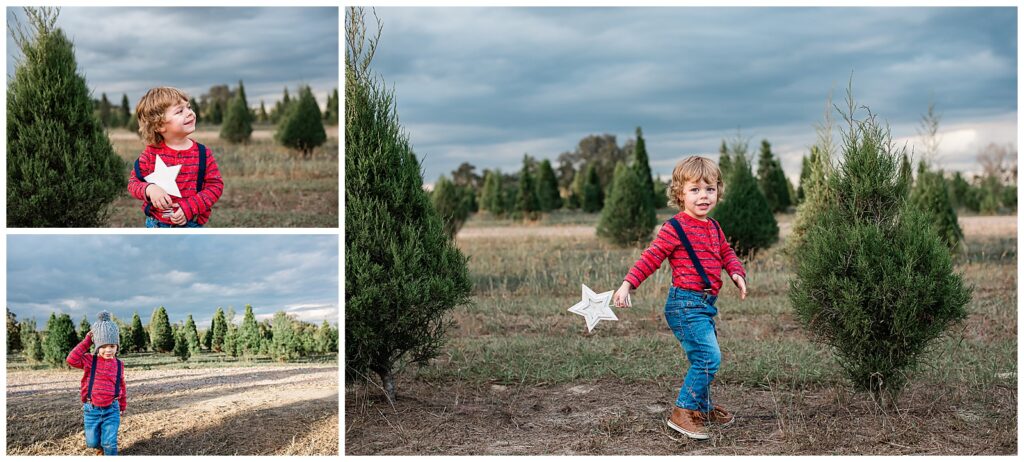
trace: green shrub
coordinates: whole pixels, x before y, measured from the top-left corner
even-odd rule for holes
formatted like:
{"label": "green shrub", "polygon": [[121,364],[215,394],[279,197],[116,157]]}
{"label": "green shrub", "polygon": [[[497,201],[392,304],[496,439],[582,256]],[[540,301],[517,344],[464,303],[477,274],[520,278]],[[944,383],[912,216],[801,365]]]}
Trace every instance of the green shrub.
{"label": "green shrub", "polygon": [[656,222],[655,210],[650,202],[651,198],[641,179],[637,177],[637,171],[620,163],[616,166],[613,182],[612,192],[603,209],[597,227],[597,235],[607,241],[619,246],[630,246],[649,241]]}
{"label": "green shrub", "polygon": [[712,217],[718,221],[728,241],[738,255],[745,255],[768,247],[777,241],[779,236],[779,228],[770,208],[754,177],[743,153],[732,156],[731,176],[724,182],[724,193],[719,203],[712,211]]}

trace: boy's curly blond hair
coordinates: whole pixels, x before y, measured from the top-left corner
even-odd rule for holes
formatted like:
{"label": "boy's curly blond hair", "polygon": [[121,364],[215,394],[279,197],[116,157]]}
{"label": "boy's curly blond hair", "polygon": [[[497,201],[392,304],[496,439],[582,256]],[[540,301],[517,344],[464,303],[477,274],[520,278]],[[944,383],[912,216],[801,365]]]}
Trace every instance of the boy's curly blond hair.
{"label": "boy's curly blond hair", "polygon": [[136,117],[138,122],[140,134],[147,145],[158,145],[163,142],[163,137],[157,130],[162,127],[164,121],[163,116],[167,108],[182,101],[189,102],[189,95],[180,89],[169,87],[157,87],[149,90],[139,101],[136,107]]}
{"label": "boy's curly blond hair", "polygon": [[678,163],[674,168],[670,184],[666,192],[670,205],[682,210],[684,206],[684,184],[689,181],[695,182],[702,181],[708,184],[717,184],[719,198],[721,198],[724,188],[721,171],[716,163],[707,158],[699,156],[690,156]]}

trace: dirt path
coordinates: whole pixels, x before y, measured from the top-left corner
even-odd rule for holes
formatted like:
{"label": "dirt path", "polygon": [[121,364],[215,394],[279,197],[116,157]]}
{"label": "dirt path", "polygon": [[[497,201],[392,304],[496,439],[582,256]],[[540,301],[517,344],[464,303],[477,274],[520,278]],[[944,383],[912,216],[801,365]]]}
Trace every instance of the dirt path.
{"label": "dirt path", "polygon": [[[591,225],[566,225],[564,226],[507,226],[463,228],[458,235],[458,239],[491,239],[499,237],[523,237],[527,236],[544,237],[594,237],[595,227]],[[986,237],[1016,235],[1017,229],[1017,215],[1010,216],[974,216],[960,217],[959,221],[966,237]],[[780,236],[787,236],[792,228],[793,215],[785,215],[779,219]]]}
{"label": "dirt path", "polygon": [[[126,455],[330,455],[338,453],[338,402],[337,365],[290,365],[286,366],[184,370],[127,370],[128,406],[119,431],[119,451]],[[82,371],[26,371],[7,373],[7,455],[85,455],[79,387]]]}
{"label": "dirt path", "polygon": [[[1016,382],[1008,383],[994,396],[968,397],[954,388],[910,386],[901,399],[904,409],[897,413],[880,411],[866,395],[847,393],[843,387],[818,387],[800,390],[715,384],[712,396],[737,414],[736,422],[726,429],[711,428],[712,439],[701,442],[690,440],[668,429],[663,422],[679,385],[674,383],[627,383],[613,380],[537,386],[469,385],[458,383],[426,383],[403,380],[398,383],[399,398],[394,408],[381,398],[379,391],[363,384],[346,387],[345,455],[527,455],[550,454],[652,455],[871,454],[1016,454]],[[972,407],[953,407],[950,403],[972,402]]]}

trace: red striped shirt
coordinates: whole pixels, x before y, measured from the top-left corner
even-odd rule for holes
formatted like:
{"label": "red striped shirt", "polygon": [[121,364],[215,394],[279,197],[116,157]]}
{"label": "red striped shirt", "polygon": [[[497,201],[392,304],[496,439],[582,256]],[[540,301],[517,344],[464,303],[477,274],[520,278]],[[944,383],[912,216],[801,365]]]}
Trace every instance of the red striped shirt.
{"label": "red striped shirt", "polygon": [[[126,386],[123,373],[123,365],[120,381],[120,391],[115,394],[114,390],[117,373],[117,358],[109,360],[97,356],[95,379],[94,377],[91,402],[96,407],[106,407],[112,404],[116,395],[122,412],[127,409]],[[83,369],[84,373],[81,382],[80,396],[82,403],[86,402],[91,369],[92,367],[93,354],[88,353],[89,348],[92,344],[92,339],[89,335],[79,343],[69,354],[66,360],[72,367]]]}
{"label": "red striped shirt", "polygon": [[[171,196],[172,202],[180,205],[187,220],[194,220],[202,226],[209,220],[212,208],[223,192],[223,182],[217,164],[211,151],[206,149],[206,170],[202,192],[196,190],[199,168],[199,154],[198,143],[193,140],[192,147],[181,151],[168,147],[164,141],[159,146],[147,145],[139,158],[139,168],[143,178],[154,171],[157,154],[168,167],[178,165],[182,166],[177,176],[176,181],[182,198]],[[130,172],[128,191],[135,198],[143,201],[142,210],[151,204],[144,194],[149,183],[137,177],[134,168]],[[169,218],[165,218],[152,207],[153,212],[150,216],[164,223],[172,224]]]}
{"label": "red striped shirt", "polygon": [[[672,269],[672,285],[685,290],[704,291],[704,283],[679,238],[673,226],[666,222],[659,231],[653,242],[642,254],[640,258],[629,271],[624,280],[636,288],[660,267],[663,261],[667,258]],[[741,262],[729,245],[720,227],[710,219],[703,222],[680,211],[675,217],[680,223],[705,271],[712,286],[712,294],[717,295],[722,285],[721,272],[724,267],[730,275],[739,274],[745,278],[745,272]]]}

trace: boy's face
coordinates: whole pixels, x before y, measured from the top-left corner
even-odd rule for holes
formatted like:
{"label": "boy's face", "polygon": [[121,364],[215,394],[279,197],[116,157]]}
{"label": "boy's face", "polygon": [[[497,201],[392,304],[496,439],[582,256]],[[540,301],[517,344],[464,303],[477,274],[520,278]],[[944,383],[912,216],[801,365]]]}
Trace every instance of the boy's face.
{"label": "boy's face", "polygon": [[684,185],[684,212],[695,218],[703,220],[717,203],[717,199],[718,189],[716,184],[709,184],[701,180],[695,181],[687,181]]}
{"label": "boy's face", "polygon": [[188,101],[182,100],[178,103],[170,106],[165,110],[163,118],[164,122],[157,131],[165,138],[183,138],[195,131],[195,115],[189,105]]}
{"label": "boy's face", "polygon": [[114,344],[109,344],[101,346],[97,349],[99,356],[105,359],[113,359],[116,354],[118,349],[118,345]]}

